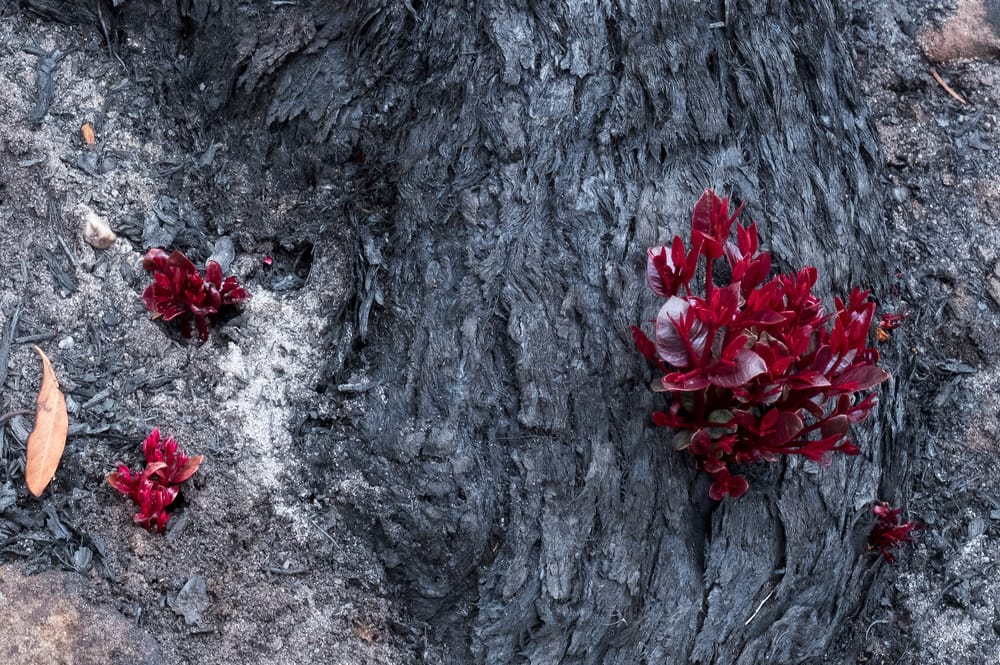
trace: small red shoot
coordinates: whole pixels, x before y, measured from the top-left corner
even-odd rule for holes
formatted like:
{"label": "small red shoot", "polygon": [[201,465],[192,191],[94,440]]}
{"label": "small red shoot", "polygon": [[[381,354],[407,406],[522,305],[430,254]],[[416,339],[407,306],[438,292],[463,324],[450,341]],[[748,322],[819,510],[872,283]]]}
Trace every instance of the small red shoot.
{"label": "small red shoot", "polygon": [[162,441],[159,429],[155,427],[142,445],[146,467],[140,472],[132,472],[126,465],[121,465],[107,477],[108,483],[121,493],[129,497],[141,509],[134,517],[134,521],[148,530],[163,533],[170,516],[167,507],[177,498],[181,483],[191,477],[201,464],[203,456],[190,457],[180,450],[172,436]]}
{"label": "small red shoot", "polygon": [[891,564],[895,559],[889,550],[898,546],[904,542],[913,540],[911,532],[918,527],[916,523],[900,521],[901,508],[891,508],[888,503],[883,502],[872,507],[876,518],[876,522],[869,537],[869,549],[878,549],[886,561]]}
{"label": "small red shoot", "polygon": [[183,335],[188,338],[192,335],[192,322],[197,329],[202,343],[208,340],[208,323],[223,307],[241,304],[253,297],[239,283],[236,277],[223,278],[221,266],[212,260],[207,263],[204,277],[184,254],[176,250],[169,255],[160,248],[151,248],[143,258],[143,267],[153,274],[153,281],[143,292],[143,302],[153,317],[168,321],[177,319]]}
{"label": "small red shoot", "polygon": [[899,313],[884,313],[881,318],[876,328],[876,332],[877,338],[880,343],[886,343],[891,337],[891,331],[901,325],[905,319],[909,317],[910,312],[903,312]]}

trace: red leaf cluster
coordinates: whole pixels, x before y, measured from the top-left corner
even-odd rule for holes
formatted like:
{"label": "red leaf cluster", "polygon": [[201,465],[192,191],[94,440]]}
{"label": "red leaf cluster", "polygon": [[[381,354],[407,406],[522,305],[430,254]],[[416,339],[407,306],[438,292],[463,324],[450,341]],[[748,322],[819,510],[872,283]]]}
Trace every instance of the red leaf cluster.
{"label": "red leaf cluster", "polygon": [[251,294],[232,276],[224,279],[221,267],[216,261],[207,262],[204,277],[184,254],[176,250],[169,255],[160,248],[151,248],[143,258],[143,267],[153,274],[153,281],[144,291],[143,300],[146,307],[153,315],[166,321],[177,319],[183,335],[190,338],[192,331],[192,321],[197,328],[202,343],[208,339],[208,320],[217,313],[221,307],[243,303],[251,298]]}
{"label": "red leaf cluster", "polygon": [[181,484],[195,473],[203,459],[202,455],[189,457],[179,448],[172,436],[162,441],[159,429],[155,427],[142,444],[146,465],[142,471],[133,473],[127,466],[121,465],[107,477],[108,483],[140,507],[140,511],[134,517],[134,521],[148,530],[163,533],[170,516],[166,509],[177,497]]}
{"label": "red leaf cluster", "polygon": [[[665,300],[655,320],[655,334],[652,340],[634,325],[631,334],[640,352],[664,373],[652,389],[669,394],[669,409],[653,413],[654,424],[678,430],[673,442],[677,449],[687,449],[713,480],[709,493],[714,500],[741,496],[749,487],[745,478],[731,473],[731,465],[777,459],[781,455],[798,455],[828,465],[834,451],[852,455],[859,452],[848,437],[850,425],[866,419],[876,402],[874,393],[864,394],[889,377],[878,365],[879,351],[867,346],[875,309],[866,292],[855,288],[846,302],[836,298],[833,312],[828,314],[812,290],[817,280],[817,269],[807,266],[796,273],[770,277],[771,255],[759,250],[757,224],[736,225],[736,242],[730,239],[732,227],[743,207],[730,214],[728,200],[707,189],[694,208],[689,249],[677,235],[670,246],[654,247],[647,250],[647,283],[654,293]],[[697,295],[691,284],[703,263],[704,289]],[[715,270],[728,268],[729,278],[725,285],[716,284]]]}
{"label": "red leaf cluster", "polygon": [[879,327],[885,330],[892,330],[898,328],[909,316],[909,312],[901,312],[899,313],[884,313],[879,322]]}
{"label": "red leaf cluster", "polygon": [[869,547],[878,548],[885,560],[889,563],[893,563],[895,559],[888,549],[896,547],[905,541],[912,541],[911,532],[918,527],[914,522],[900,522],[901,508],[890,508],[888,503],[883,502],[872,508],[877,520],[869,537]]}
{"label": "red leaf cluster", "polygon": [[891,331],[899,327],[903,322],[909,316],[909,312],[902,312],[900,313],[884,313],[876,326],[876,333],[878,341],[881,343],[887,342],[891,337]]}

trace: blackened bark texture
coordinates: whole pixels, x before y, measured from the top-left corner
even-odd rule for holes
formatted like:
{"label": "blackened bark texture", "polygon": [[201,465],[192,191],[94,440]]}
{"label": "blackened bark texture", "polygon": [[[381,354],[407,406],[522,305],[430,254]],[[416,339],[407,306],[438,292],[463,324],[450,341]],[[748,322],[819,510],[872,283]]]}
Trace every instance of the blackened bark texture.
{"label": "blackened bark texture", "polygon": [[330,411],[302,428],[315,494],[332,498],[343,526],[367,542],[399,585],[412,611],[456,663],[794,663],[843,650],[833,639],[861,607],[875,566],[864,550],[870,515],[899,422],[894,400],[856,434],[864,454],[819,470],[796,460],[749,470],[752,490],[740,500],[715,503],[707,498],[707,483],[648,421],[658,402],[648,389],[649,372],[630,343],[628,325],[653,317],[655,305],[644,283],[645,249],[687,229],[691,207],[705,186],[746,200],[782,270],[815,264],[826,298],[861,284],[883,292],[891,271],[883,263],[877,145],[855,85],[847,11],[826,0],[498,2],[236,4],[187,1],[177,5],[184,46],[209,105],[265,145],[272,177],[320,182],[336,171],[344,202],[335,219],[353,225],[357,243],[355,308],[340,312],[330,351],[331,385],[365,378],[367,390],[332,393]]}

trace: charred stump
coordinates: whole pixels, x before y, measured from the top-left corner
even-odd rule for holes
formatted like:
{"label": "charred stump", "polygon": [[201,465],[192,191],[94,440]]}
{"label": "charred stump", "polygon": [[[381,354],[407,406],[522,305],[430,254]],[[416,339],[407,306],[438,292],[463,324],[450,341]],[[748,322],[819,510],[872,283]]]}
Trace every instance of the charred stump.
{"label": "charred stump", "polygon": [[311,495],[328,503],[341,526],[379,558],[414,618],[429,627],[428,641],[455,663],[794,663],[846,648],[837,638],[864,605],[877,563],[865,550],[872,500],[892,495],[894,433],[900,419],[892,385],[886,386],[881,412],[856,433],[863,454],[820,469],[795,460],[750,469],[751,491],[738,501],[711,502],[706,481],[648,420],[658,402],[627,330],[656,311],[643,279],[646,246],[663,243],[687,226],[692,204],[706,186],[745,202],[782,271],[814,264],[826,301],[858,284],[884,294],[891,272],[883,262],[878,146],[856,86],[849,3],[735,0],[728,2],[271,3],[183,0],[174,9],[129,2],[118,9],[116,30],[169,42],[186,63],[163,77],[175,105],[190,104],[246,148],[246,163],[274,187],[317,192],[313,215],[256,221],[259,229],[309,236],[317,255],[348,253],[354,278],[349,299],[332,305],[324,411],[304,419],[300,443]]}

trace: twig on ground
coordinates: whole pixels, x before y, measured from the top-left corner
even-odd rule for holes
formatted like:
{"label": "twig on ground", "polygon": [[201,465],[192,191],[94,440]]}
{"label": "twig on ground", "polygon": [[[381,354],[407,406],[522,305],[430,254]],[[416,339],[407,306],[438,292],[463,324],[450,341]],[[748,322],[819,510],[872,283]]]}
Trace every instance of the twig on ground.
{"label": "twig on ground", "polygon": [[0,415],[0,426],[8,420],[17,416],[25,415],[23,416],[31,415],[35,413],[33,410],[24,409],[14,410]]}
{"label": "twig on ground", "polygon": [[931,66],[931,72],[934,78],[941,87],[951,96],[960,103],[964,105],[969,103],[958,93],[945,82],[935,68]]}
{"label": "twig on ground", "polygon": [[309,520],[309,522],[316,530],[327,538],[333,544],[336,549],[342,553],[344,553],[342,548],[337,540],[327,531],[321,527],[313,520]]}
{"label": "twig on ground", "polygon": [[22,302],[19,298],[2,340],[0,340],[0,387],[6,381],[8,361],[12,340],[14,339],[18,325],[21,311]]}

